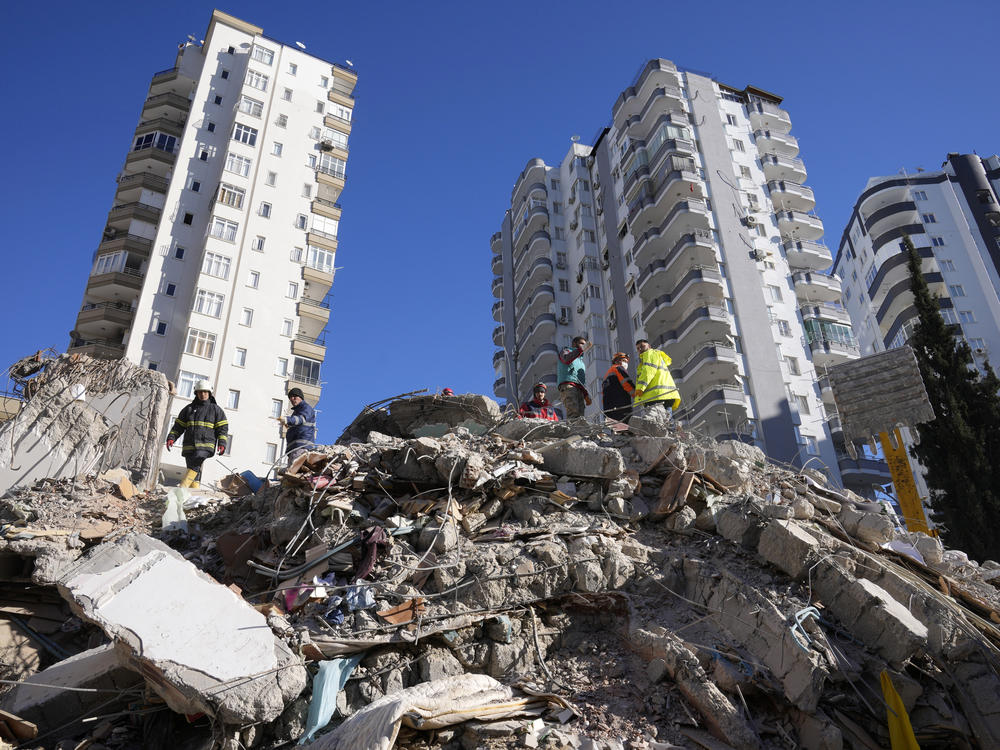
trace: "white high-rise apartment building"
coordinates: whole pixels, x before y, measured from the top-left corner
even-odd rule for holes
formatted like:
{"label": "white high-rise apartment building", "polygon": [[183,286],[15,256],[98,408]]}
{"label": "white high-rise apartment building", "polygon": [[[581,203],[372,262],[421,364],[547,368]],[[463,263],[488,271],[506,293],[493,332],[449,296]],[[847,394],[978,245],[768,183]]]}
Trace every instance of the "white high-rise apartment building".
{"label": "white high-rise apartment building", "polygon": [[581,332],[596,343],[586,359],[593,417],[600,412],[601,381],[616,350],[628,352],[636,369],[635,340],[643,337],[669,354],[683,401],[680,415],[689,428],[718,437],[733,437],[758,444],[773,459],[827,471],[833,479],[864,494],[890,477],[884,463],[863,459],[853,462],[831,436],[832,394],[824,379],[825,368],[856,357],[858,350],[842,300],[839,279],[823,273],[833,258],[821,239],[824,226],[813,210],[815,202],[788,116],[777,96],[753,87],[734,89],[702,74],[680,70],[669,60],[650,60],[612,106],[612,121],[589,146],[575,142],[558,166],[532,158],[517,180],[500,230],[491,239],[494,303],[496,395],[514,402],[528,398],[533,382],[556,383],[557,350]]}
{"label": "white high-rise apartment building", "polygon": [[[281,415],[288,388],[298,386],[314,405],[319,399],[335,255],[357,75],[349,69],[264,36],[262,29],[215,10],[203,41],[181,43],[174,67],[154,74],[122,169],[104,234],[96,253],[68,351],[128,360],[165,373],[178,387],[171,410],[175,415],[192,396],[193,382],[204,377],[214,385],[216,401],[226,410],[232,435],[229,464],[263,472],[282,453],[278,425],[268,417]],[[180,450],[163,454],[163,471],[168,479],[182,475]],[[206,481],[228,472],[216,460],[205,464]]]}
{"label": "white high-rise apartment building", "polygon": [[[871,178],[859,197],[841,239],[833,270],[842,280],[845,303],[865,355],[905,345],[917,322],[906,256],[900,238],[908,234],[922,260],[922,270],[931,292],[939,296],[941,316],[968,342],[978,367],[984,367],[988,358],[994,368],[1000,359],[1000,157],[981,158],[973,154],[949,153],[940,170]],[[911,458],[920,494],[927,498],[928,491],[918,463]],[[910,431],[903,430],[905,441],[911,443]]]}

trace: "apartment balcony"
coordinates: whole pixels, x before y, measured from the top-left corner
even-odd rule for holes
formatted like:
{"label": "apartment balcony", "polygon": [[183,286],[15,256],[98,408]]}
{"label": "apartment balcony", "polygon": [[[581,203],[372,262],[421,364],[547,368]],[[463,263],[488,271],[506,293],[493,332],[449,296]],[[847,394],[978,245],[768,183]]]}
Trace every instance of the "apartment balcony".
{"label": "apartment balcony", "polygon": [[123,358],[125,354],[125,346],[120,340],[112,339],[87,339],[75,338],[67,349],[67,353],[73,353],[84,354],[99,359],[113,360]]}
{"label": "apartment balcony", "polygon": [[503,298],[503,277],[499,276],[494,278],[491,285],[491,289],[492,293],[495,298]]}
{"label": "apartment balcony", "polygon": [[292,375],[287,381],[285,392],[293,388],[299,388],[303,392],[306,401],[310,404],[315,406],[319,401],[322,390],[321,384],[318,379],[299,377]]}
{"label": "apartment balcony", "polygon": [[324,118],[324,125],[347,135],[351,134],[351,121],[332,114],[327,114]]}
{"label": "apartment balcony", "polygon": [[130,302],[105,301],[85,304],[78,315],[76,323],[76,333],[83,338],[101,338],[101,333],[112,329],[120,332],[131,326],[134,319],[134,311]]}
{"label": "apartment balcony", "polygon": [[805,182],[807,175],[804,163],[801,159],[775,155],[761,155],[761,162],[765,177],[769,181],[773,180],[788,181],[800,184]]}
{"label": "apartment balcony", "polygon": [[163,70],[156,73],[152,77],[150,85],[151,87],[169,84],[177,80],[179,76],[179,67],[174,67],[172,68]]}
{"label": "apartment balcony", "polygon": [[503,258],[501,254],[497,253],[492,256],[491,261],[491,270],[494,274],[498,276],[502,275],[503,269]]}
{"label": "apartment balcony", "polygon": [[502,375],[493,382],[493,394],[499,399],[512,401],[515,399],[510,398],[506,389],[506,378]]}
{"label": "apartment balcony", "polygon": [[796,241],[790,240],[782,243],[786,259],[790,267],[794,270],[821,271],[829,268],[832,263],[832,256],[828,247],[820,243],[811,241]]}
{"label": "apartment balcony", "polygon": [[499,231],[494,233],[491,237],[490,242],[491,249],[495,255],[500,255],[502,251],[502,232]]}
{"label": "apartment balcony", "polygon": [[883,460],[864,457],[860,455],[857,460],[851,459],[849,455],[837,452],[837,459],[838,467],[843,482],[848,488],[855,487],[871,490],[871,485],[885,485],[893,480],[887,463]]}
{"label": "apartment balcony", "polygon": [[99,245],[97,250],[98,254],[105,254],[124,251],[143,258],[148,258],[151,252],[153,244],[153,240],[136,235],[116,233],[111,237],[109,232]]}
{"label": "apartment balcony", "polygon": [[328,271],[324,268],[318,268],[305,264],[302,268],[302,278],[305,283],[305,287],[304,296],[314,300],[323,300],[326,296],[332,286],[334,278],[334,274],[332,270]]}
{"label": "apartment balcony", "polygon": [[342,206],[337,202],[318,197],[313,199],[310,209],[312,213],[339,221],[342,216]]}
{"label": "apartment balcony", "polygon": [[872,237],[877,237],[886,233],[915,224],[919,224],[921,221],[916,204],[911,200],[907,200],[884,205],[871,212],[862,214],[866,230]]}
{"label": "apartment balcony", "polygon": [[[345,185],[344,174],[339,172],[329,172],[318,168],[315,172],[315,179],[321,190],[327,190],[335,202],[342,192]],[[325,200],[332,200],[328,196]]]}
{"label": "apartment balcony", "polygon": [[504,331],[504,325],[497,325],[493,330],[492,334],[492,338],[494,345],[502,347],[505,346]]}
{"label": "apartment balcony", "polygon": [[551,238],[547,231],[540,230],[529,237],[515,257],[514,264],[514,274],[518,289],[524,281],[525,276],[540,259],[549,257],[551,249]]}
{"label": "apartment balcony", "polygon": [[492,365],[495,369],[503,364],[507,354],[505,349],[501,349],[494,353],[492,360]]}
{"label": "apartment balcony", "polygon": [[[908,256],[902,253],[898,253],[886,259],[882,262],[867,288],[867,294],[874,307],[878,308],[890,293],[901,282],[909,282]],[[927,277],[927,272],[933,272],[937,271],[932,248],[928,247],[922,247],[916,249],[922,261],[922,267]]]}
{"label": "apartment balcony", "polygon": [[780,234],[784,237],[805,240],[817,240],[824,235],[824,227],[822,221],[817,217],[798,211],[777,211],[776,217]]}
{"label": "apartment balcony", "polygon": [[325,360],[326,349],[325,338],[319,337],[314,337],[304,333],[299,333],[292,341],[292,354],[298,356],[316,360],[321,362]]}
{"label": "apartment balcony", "polygon": [[501,300],[493,304],[491,312],[492,312],[492,316],[495,321],[499,322],[503,320],[503,301]]}
{"label": "apartment balcony", "polygon": [[541,313],[549,311],[554,302],[554,288],[548,284],[543,284],[535,289],[529,296],[524,295],[526,298],[523,303],[519,303],[516,316],[519,329],[521,331],[524,320],[532,320]]}
{"label": "apartment balcony", "polygon": [[698,175],[693,160],[676,160],[689,162],[681,169],[674,169],[663,175],[654,191],[652,179],[648,179],[640,189],[639,194],[629,205],[628,219],[631,226],[659,225],[679,202],[704,198],[703,185]]}
{"label": "apartment balcony", "polygon": [[688,392],[697,392],[712,384],[723,383],[734,384],[739,370],[740,357],[731,344],[721,341],[711,341],[703,344],[679,366],[675,361],[672,367],[672,374],[679,387]]}
{"label": "apartment balcony", "polygon": [[823,376],[818,379],[821,400],[827,413],[836,413],[837,407],[834,397],[833,390],[828,376]]}
{"label": "apartment balcony", "polygon": [[530,324],[524,331],[519,343],[519,349],[522,357],[530,356],[546,343],[554,340],[556,328],[556,315],[544,310],[532,319]]}
{"label": "apartment balcony", "polygon": [[515,228],[514,233],[514,240],[515,244],[521,237],[531,237],[535,232],[539,232],[548,225],[549,215],[546,205],[544,201],[535,202],[533,201],[526,213],[520,226]]}
{"label": "apartment balcony", "polygon": [[844,334],[829,336],[818,333],[807,331],[806,340],[808,347],[812,354],[813,363],[818,370],[830,367],[856,359],[861,355],[857,341],[852,334]]}
{"label": "apartment balcony", "polygon": [[148,169],[159,169],[165,172],[174,165],[179,146],[169,150],[153,146],[129,152],[125,160],[126,167],[136,171]]}
{"label": "apartment balcony", "polygon": [[726,294],[723,278],[717,269],[708,267],[691,269],[672,287],[664,294],[655,298],[650,298],[643,294],[642,298],[644,305],[643,318],[646,330],[662,330],[673,327],[679,322],[681,312],[688,309],[695,303],[723,306]]}
{"label": "apartment balcony", "polygon": [[685,420],[691,427],[712,435],[732,435],[747,419],[747,408],[746,395],[740,385],[719,383],[709,385],[690,395],[682,393],[683,399],[681,408],[685,415]]}
{"label": "apartment balcony", "polygon": [[648,62],[636,78],[635,82],[621,93],[613,107],[612,114],[615,124],[621,126],[627,119],[641,111],[648,99],[657,96],[669,98],[675,108],[681,108],[683,101],[683,96],[680,90],[680,83],[676,68],[673,64],[660,58]]}
{"label": "apartment balcony", "polygon": [[776,104],[757,100],[750,103],[747,108],[751,124],[754,129],[785,133],[791,130],[790,117],[786,111]]}
{"label": "apartment balcony", "polygon": [[297,312],[300,319],[300,328],[307,329],[302,331],[308,333],[312,332],[318,335],[328,323],[330,318],[330,303],[324,300],[318,301],[304,297],[299,300],[297,307]]}
{"label": "apartment balcony", "polygon": [[794,282],[796,295],[800,303],[827,302],[840,302],[842,295],[841,281],[836,277],[818,273],[806,272],[796,272],[792,276]]}
{"label": "apartment balcony", "polygon": [[622,130],[628,130],[631,136],[638,139],[646,140],[661,122],[668,119],[675,124],[684,127],[689,127],[690,123],[684,110],[683,97],[679,96],[679,90],[675,87],[661,87],[653,92],[639,112],[628,117],[621,125]]}
{"label": "apartment balcony", "polygon": [[640,236],[637,229],[633,226],[633,233],[637,236],[633,255],[636,265],[641,268],[650,264],[668,248],[674,247],[685,235],[694,235],[707,232],[711,236],[709,220],[710,213],[705,201],[689,199],[675,204],[662,223],[658,226],[646,229]]}
{"label": "apartment balcony", "polygon": [[153,132],[158,132],[173,136],[179,140],[182,137],[186,118],[179,116],[174,118],[166,117],[159,117],[140,121],[135,130],[133,135],[137,136]]}
{"label": "apartment balcony", "polygon": [[[712,232],[708,230],[698,230],[691,233],[682,235],[673,246],[667,246],[665,237],[661,234],[647,232],[636,244],[633,253],[635,264],[642,269],[637,282],[640,286],[647,281],[651,275],[661,270],[667,270],[674,274],[685,273],[689,267],[697,265],[710,266],[717,263],[716,252]],[[672,270],[676,266],[678,271]]]}
{"label": "apartment balcony", "polygon": [[[675,318],[678,322],[674,328],[666,330],[652,328],[646,323],[647,336],[656,348],[664,348],[677,361],[684,362],[708,341],[724,340],[732,334],[732,322],[727,310],[723,307],[699,300],[677,314]],[[651,312],[656,313],[655,307]]]}
{"label": "apartment balcony", "polygon": [[762,154],[769,154],[788,158],[797,157],[799,150],[797,139],[790,134],[764,130],[756,130],[754,134],[758,152]]}
{"label": "apartment balcony", "polygon": [[132,202],[119,205],[112,208],[108,216],[108,224],[126,232],[133,220],[141,221],[155,226],[159,223],[161,212],[160,208],[139,202]]}
{"label": "apartment balcony", "polygon": [[190,109],[191,102],[188,98],[172,91],[151,95],[145,100],[142,111],[141,120],[148,120],[163,118],[178,119],[178,113],[183,113],[185,120]]}
{"label": "apartment balcony", "polygon": [[820,302],[812,302],[800,306],[800,310],[803,320],[813,320],[835,322],[847,326],[851,326],[851,320],[849,314],[846,309],[839,304]]}
{"label": "apartment balcony", "polygon": [[[520,370],[520,383],[524,384],[523,389],[527,393],[536,382],[544,382],[552,386],[556,385],[555,380],[558,364],[557,358],[558,350],[557,346],[550,341],[543,343],[534,350],[522,349],[522,358],[527,360],[522,362]],[[553,389],[550,393],[550,399],[554,401],[557,395]]]}
{"label": "apartment balcony", "polygon": [[147,190],[165,194],[169,187],[169,179],[162,177],[150,172],[138,172],[140,173],[123,175],[118,180],[118,186],[115,199],[123,203],[130,203],[138,200],[143,190]]}
{"label": "apartment balcony", "polygon": [[788,210],[806,212],[815,209],[815,199],[813,189],[796,183],[784,181],[772,181],[767,185],[772,203],[776,210]]}
{"label": "apartment balcony", "polygon": [[142,288],[144,273],[140,270],[126,267],[125,269],[90,276],[87,283],[86,290],[87,297],[95,297],[107,300],[124,299],[135,299]]}
{"label": "apartment balcony", "polygon": [[526,198],[530,191],[535,189],[540,185],[544,190],[546,175],[546,166],[543,160],[539,158],[529,160],[515,182],[511,195],[511,207],[520,207],[521,201]]}

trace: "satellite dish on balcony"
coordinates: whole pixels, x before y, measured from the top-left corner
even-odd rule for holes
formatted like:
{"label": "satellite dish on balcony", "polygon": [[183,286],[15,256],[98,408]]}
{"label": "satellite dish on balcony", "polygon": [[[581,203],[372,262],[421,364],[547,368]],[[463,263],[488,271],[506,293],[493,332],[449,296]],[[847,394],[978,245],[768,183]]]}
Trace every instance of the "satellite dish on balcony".
{"label": "satellite dish on balcony", "polygon": [[306,49],[306,45],[301,42],[297,41],[296,40],[295,45],[301,49],[304,50]]}
{"label": "satellite dish on balcony", "polygon": [[191,42],[195,42],[196,41],[196,37],[193,35],[190,34],[186,36]]}
{"label": "satellite dish on balcony", "polygon": [[571,141],[575,143],[579,141],[580,140],[580,136],[575,134],[571,137]]}

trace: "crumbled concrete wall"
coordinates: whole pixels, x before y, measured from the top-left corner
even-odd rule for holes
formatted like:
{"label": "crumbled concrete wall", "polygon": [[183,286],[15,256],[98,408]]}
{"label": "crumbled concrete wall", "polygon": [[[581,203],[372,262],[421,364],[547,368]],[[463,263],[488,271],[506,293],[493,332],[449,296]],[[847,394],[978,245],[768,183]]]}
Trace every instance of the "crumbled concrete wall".
{"label": "crumbled concrete wall", "polygon": [[131,472],[133,481],[144,490],[153,485],[158,467],[158,451],[169,404],[169,385],[163,373],[140,368],[125,360],[107,361],[76,355],[63,355],[48,366],[43,374],[35,379],[39,386],[14,419],[0,424],[0,494],[13,486],[26,485],[42,478],[65,478],[124,466]]}

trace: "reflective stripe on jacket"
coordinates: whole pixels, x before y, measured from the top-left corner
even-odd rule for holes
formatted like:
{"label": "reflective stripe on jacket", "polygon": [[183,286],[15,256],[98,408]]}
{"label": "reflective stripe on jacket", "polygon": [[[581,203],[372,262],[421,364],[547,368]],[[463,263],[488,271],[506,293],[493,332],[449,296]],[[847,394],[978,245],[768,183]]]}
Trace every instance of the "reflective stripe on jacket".
{"label": "reflective stripe on jacket", "polygon": [[196,397],[181,410],[166,439],[176,441],[180,435],[184,435],[182,455],[194,455],[209,456],[214,455],[217,444],[228,445],[228,423],[225,413],[212,397],[205,401],[201,401]]}
{"label": "reflective stripe on jacket", "polygon": [[551,421],[559,421],[559,415],[547,399],[540,403],[533,399],[521,404],[518,415],[522,418],[534,418],[543,419]]}
{"label": "reflective stripe on jacket", "polygon": [[632,398],[635,388],[625,369],[617,365],[612,365],[605,375],[602,386],[603,406],[604,411],[632,406]]}
{"label": "reflective stripe on jacket", "polygon": [[643,392],[641,396],[635,399],[634,406],[662,401],[671,401],[674,409],[678,408],[681,402],[680,396],[669,370],[671,358],[660,350],[652,348],[641,354],[636,380],[636,390]]}
{"label": "reflective stripe on jacket", "polygon": [[289,449],[298,445],[314,444],[316,439],[315,409],[303,400],[293,408],[292,415],[286,418],[287,429],[286,438]]}

